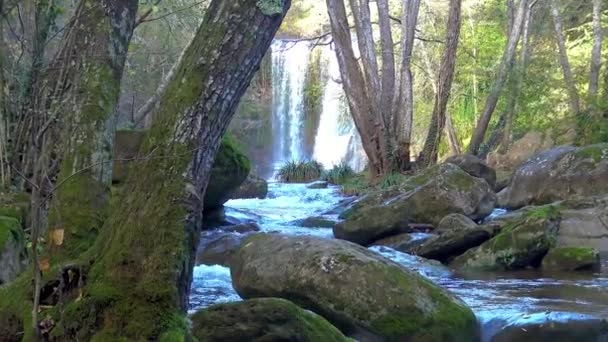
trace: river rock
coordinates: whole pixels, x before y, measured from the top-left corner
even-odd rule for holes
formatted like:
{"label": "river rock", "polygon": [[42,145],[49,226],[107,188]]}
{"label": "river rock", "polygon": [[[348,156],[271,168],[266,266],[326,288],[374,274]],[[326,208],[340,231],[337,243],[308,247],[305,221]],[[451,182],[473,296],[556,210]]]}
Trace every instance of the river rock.
{"label": "river rock", "polygon": [[448,292],[438,287],[419,275],[377,254],[350,242],[331,239],[273,234],[256,234],[245,239],[235,256],[231,271],[234,288],[242,298],[274,297],[285,298],[307,309],[319,313],[348,335],[361,341],[476,341],[477,325],[475,316],[467,306]]}
{"label": "river rock", "polygon": [[453,258],[462,254],[470,249],[478,246],[491,238],[491,234],[487,229],[476,226],[474,227],[448,231],[431,238],[412,250],[412,253],[427,259],[437,260],[443,262],[447,262]]}
{"label": "river rock", "polygon": [[505,327],[492,337],[491,342],[510,342],[519,341],[542,342],[603,342],[608,341],[608,321],[604,318],[595,317],[579,314],[563,313],[559,312],[545,313],[543,312],[530,315],[511,320]]}
{"label": "river rock", "polygon": [[20,223],[17,219],[12,217],[0,216],[0,285],[14,280],[27,266],[27,255],[25,247],[25,237]]}
{"label": "river rock", "polygon": [[229,267],[232,259],[237,249],[238,249],[246,235],[231,233],[218,232],[216,233],[203,235],[197,253],[196,260],[197,264],[212,265],[219,265]]}
{"label": "river rock", "polygon": [[450,214],[443,218],[439,223],[435,230],[439,234],[452,231],[463,230],[468,230],[477,228],[478,226],[475,222],[468,217],[461,214]]}
{"label": "river rock", "polygon": [[577,148],[573,147],[558,147],[533,156],[518,168],[511,179],[509,186],[498,194],[499,206],[510,209],[517,209],[531,204],[540,205],[571,198],[593,196],[608,193],[608,143]]}
{"label": "river rock", "polygon": [[545,271],[590,271],[595,272],[600,270],[600,259],[599,252],[595,249],[583,247],[560,247],[551,249],[547,255],[542,259],[542,269]]}
{"label": "river rock", "polygon": [[307,188],[310,189],[324,189],[328,188],[329,184],[327,181],[316,181],[306,185]]}
{"label": "river rock", "polygon": [[384,191],[379,191],[365,196],[355,203],[339,217],[345,219],[334,227],[334,235],[339,238],[365,245],[369,244],[381,238],[403,232],[410,231],[408,223],[428,223],[436,226],[447,215],[454,213],[459,213],[474,219],[482,219],[492,212],[496,199],[495,193],[488,183],[484,180],[470,175],[454,164],[442,164],[430,168],[414,176],[407,178],[403,183]]}
{"label": "river rock", "polygon": [[268,193],[268,184],[266,180],[253,174],[249,174],[243,183],[235,190],[231,193],[230,198],[233,199],[252,199],[257,198],[262,199],[266,197]]}
{"label": "river rock", "polygon": [[608,195],[587,198],[575,200],[568,200],[556,204],[560,211],[561,215],[561,221],[558,239],[558,246],[563,247],[586,247],[593,248],[603,253],[608,253]]}
{"label": "river rock", "polygon": [[191,319],[192,323],[192,334],[201,342],[251,341],[264,342],[283,342],[287,341],[300,342],[314,342],[323,341],[332,342],[351,341],[322,317],[312,312],[305,310],[286,300],[275,298],[262,298],[230,303],[213,305],[194,314]]}
{"label": "river rock", "polygon": [[336,225],[336,220],[334,219],[321,216],[315,216],[302,219],[289,222],[289,226],[290,225],[301,227],[314,228],[332,228]]}
{"label": "river rock", "polygon": [[476,177],[481,178],[487,181],[490,186],[495,190],[497,176],[495,170],[490,167],[482,160],[475,156],[468,154],[463,154],[450,157],[444,161],[448,163],[454,164],[458,166],[466,172],[472,176]]}
{"label": "river rock", "polygon": [[404,253],[411,253],[415,248],[434,236],[435,235],[423,233],[402,233],[375,241],[371,246],[385,246]]}
{"label": "river rock", "polygon": [[224,137],[215,158],[207,188],[205,192],[204,203],[204,211],[211,211],[222,207],[224,203],[230,199],[232,193],[245,181],[249,174],[251,166],[249,160],[229,137]]}
{"label": "river rock", "polygon": [[454,260],[452,266],[462,269],[493,270],[513,270],[539,266],[542,259],[552,247],[556,245],[560,224],[560,218],[559,210],[552,206],[546,206],[530,210],[519,216],[514,216],[513,220],[504,226],[498,235],[478,247],[468,251]]}
{"label": "river rock", "polygon": [[513,142],[506,153],[493,152],[488,155],[487,159],[488,165],[498,170],[512,170],[517,167],[535,154],[553,147],[554,146],[554,142],[549,136],[539,132],[532,131],[527,133],[521,138]]}
{"label": "river rock", "polygon": [[257,232],[261,230],[261,227],[255,222],[243,222],[245,223],[241,223],[234,225],[230,226],[222,227],[222,230],[227,232],[243,234],[248,233]]}

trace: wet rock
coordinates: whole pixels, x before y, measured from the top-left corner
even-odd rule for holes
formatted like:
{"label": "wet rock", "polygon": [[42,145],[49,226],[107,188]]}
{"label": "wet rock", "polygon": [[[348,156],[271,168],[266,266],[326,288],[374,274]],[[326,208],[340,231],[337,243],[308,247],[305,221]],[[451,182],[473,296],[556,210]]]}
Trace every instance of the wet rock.
{"label": "wet rock", "polygon": [[555,313],[540,313],[518,317],[509,321],[496,335],[491,338],[491,342],[511,342],[515,341],[554,342],[603,342],[608,341],[608,321],[605,319],[578,314],[564,313],[557,312]]}
{"label": "wet rock", "polygon": [[260,234],[255,234],[245,240],[236,254],[231,270],[233,286],[242,298],[277,297],[288,299],[301,306],[319,313],[348,335],[363,341],[397,340],[420,341],[475,341],[477,334],[476,318],[466,305],[446,291],[431,283],[421,276],[371,251],[346,241],[308,237]]}
{"label": "wet rock", "polygon": [[498,194],[499,207],[515,209],[531,204],[540,205],[573,198],[599,195],[608,193],[608,143],[583,147],[560,147],[546,151],[532,157],[518,168],[511,179],[509,186]]}
{"label": "wet rock", "polygon": [[591,248],[579,247],[562,247],[551,249],[547,255],[542,259],[542,269],[548,271],[589,271],[596,272],[600,270],[600,259],[599,252]]}
{"label": "wet rock", "polygon": [[230,232],[243,234],[246,233],[257,232],[261,230],[260,226],[257,223],[253,222],[244,222],[246,223],[242,223],[230,226],[222,227],[222,230],[226,232]]}
{"label": "wet rock", "polygon": [[230,199],[252,199],[257,198],[262,199],[266,197],[268,193],[268,184],[266,180],[251,173],[240,186],[230,194]]}
{"label": "wet rock", "polygon": [[212,265],[219,265],[229,267],[236,250],[238,249],[246,235],[218,231],[210,234],[203,235],[198,250],[196,260],[197,264]]}
{"label": "wet rock", "polygon": [[310,217],[300,220],[293,221],[288,224],[290,225],[309,228],[333,228],[337,222],[336,220],[321,216],[313,216],[315,217]]}
{"label": "wet rock", "polygon": [[410,231],[408,223],[427,223],[435,226],[447,215],[454,213],[459,213],[474,219],[482,219],[492,212],[496,200],[494,191],[485,180],[471,176],[454,164],[443,164],[435,166],[407,179],[401,184],[385,191],[381,191],[365,196],[356,202],[340,216],[344,221],[337,224],[334,228],[334,235],[339,238],[365,245],[387,236]]}
{"label": "wet rock", "polygon": [[334,207],[322,213],[324,215],[340,215],[345,211],[352,206],[352,205],[357,199],[357,197],[352,196],[354,197],[348,197],[340,200],[340,202]]}
{"label": "wet rock", "polygon": [[469,230],[477,228],[478,226],[475,222],[468,217],[461,214],[450,214],[443,218],[439,223],[435,231],[436,233],[441,234],[452,231],[463,230]]}
{"label": "wet rock", "polygon": [[422,233],[404,233],[392,236],[375,241],[371,246],[384,246],[389,247],[400,252],[409,253],[415,248],[434,236],[434,235]]}
{"label": "wet rock", "polygon": [[521,139],[517,140],[511,145],[506,153],[502,154],[498,152],[493,152],[489,154],[487,159],[488,165],[497,169],[513,170],[515,168],[535,154],[548,149],[554,146],[552,139],[539,132],[532,131],[527,133]]}
{"label": "wet rock", "polygon": [[316,181],[306,185],[307,188],[310,189],[324,189],[328,188],[329,184],[327,181]]}
{"label": "wet rock", "polygon": [[427,259],[437,260],[442,262],[446,262],[464,253],[470,249],[478,246],[491,238],[491,233],[487,230],[483,228],[475,226],[473,227],[447,231],[437,236],[432,237],[416,248],[412,249],[412,253]]}
{"label": "wet rock", "polygon": [[499,234],[490,240],[458,257],[453,261],[452,266],[462,269],[497,270],[508,270],[523,269],[529,267],[538,267],[542,259],[552,247],[556,245],[560,224],[560,213],[554,206],[537,207],[517,216],[503,227]]}
{"label": "wet rock", "polygon": [[14,280],[27,266],[27,255],[25,247],[25,237],[20,222],[15,218],[3,216],[0,216],[0,285]]}
{"label": "wet rock", "polygon": [[205,212],[215,210],[222,207],[224,203],[230,199],[232,193],[247,179],[251,167],[248,158],[238,149],[233,141],[228,137],[224,137],[221,143],[212,168],[208,185],[205,192],[204,203],[204,208]]}
{"label": "wet rock", "polygon": [[598,197],[588,198],[577,200],[569,200],[556,204],[560,211],[561,218],[560,230],[558,238],[558,246],[571,247],[586,247],[593,248],[601,252],[608,252],[608,195]]}
{"label": "wet rock", "polygon": [[212,210],[205,211],[203,218],[203,229],[209,229],[221,227],[227,225],[227,219],[224,206],[216,209]]}
{"label": "wet rock", "polygon": [[231,303],[215,305],[197,312],[192,317],[192,333],[200,342],[250,341],[279,342],[291,341],[296,342],[312,342],[325,341],[330,342],[351,341],[336,328],[320,316],[312,312],[305,310],[286,300],[274,298],[264,298]]}
{"label": "wet rock", "polygon": [[490,167],[482,160],[475,156],[467,154],[463,154],[450,157],[444,162],[454,164],[458,166],[473,177],[477,177],[486,180],[493,190],[496,186],[496,180],[497,176],[495,170]]}

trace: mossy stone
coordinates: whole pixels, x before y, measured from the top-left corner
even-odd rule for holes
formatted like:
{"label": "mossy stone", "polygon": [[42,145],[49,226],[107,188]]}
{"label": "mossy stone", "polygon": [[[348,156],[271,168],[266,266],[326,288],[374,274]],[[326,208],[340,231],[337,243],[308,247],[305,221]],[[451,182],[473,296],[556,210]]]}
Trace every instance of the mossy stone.
{"label": "mossy stone", "polygon": [[191,317],[193,335],[201,342],[245,341],[260,342],[278,342],[282,341],[313,342],[321,341],[332,342],[352,341],[322,317],[299,307],[287,300],[275,298],[261,298],[248,300],[241,302],[218,304],[197,312]]}
{"label": "mossy stone", "polygon": [[600,267],[600,259],[599,252],[593,248],[581,247],[559,247],[551,249],[547,255],[542,259],[542,269],[548,271],[599,271]]}

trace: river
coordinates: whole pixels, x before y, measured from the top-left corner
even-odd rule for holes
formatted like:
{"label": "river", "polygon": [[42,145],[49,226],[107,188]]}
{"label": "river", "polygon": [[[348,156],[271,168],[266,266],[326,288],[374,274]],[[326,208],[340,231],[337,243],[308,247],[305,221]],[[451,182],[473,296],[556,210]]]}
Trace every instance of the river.
{"label": "river", "polygon": [[[510,325],[521,325],[537,322],[555,322],[577,320],[608,319],[608,262],[603,258],[602,273],[590,275],[548,275],[535,271],[503,273],[459,274],[440,264],[425,262],[414,256],[398,252],[386,247],[371,247],[370,249],[408,268],[415,270],[435,283],[457,295],[469,305],[475,313],[481,326],[482,341],[489,341],[502,329]],[[312,235],[333,239],[332,229],[324,228],[306,228],[295,225],[293,221],[313,216],[318,216],[339,205],[343,198],[336,187],[325,189],[308,189],[304,184],[291,184],[269,183],[269,196],[265,199],[232,200],[226,203],[226,214],[236,219],[256,221],[264,232],[276,232],[299,235]],[[218,303],[241,300],[232,287],[229,269],[225,267],[200,265],[195,267],[190,300],[190,312]],[[335,219],[338,214],[329,214],[328,218]]]}

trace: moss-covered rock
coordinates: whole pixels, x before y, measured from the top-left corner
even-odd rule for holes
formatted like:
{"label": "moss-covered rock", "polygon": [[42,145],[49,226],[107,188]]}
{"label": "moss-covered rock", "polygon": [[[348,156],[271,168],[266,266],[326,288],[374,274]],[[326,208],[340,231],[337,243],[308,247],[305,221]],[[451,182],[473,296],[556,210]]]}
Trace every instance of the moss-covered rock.
{"label": "moss-covered rock", "polygon": [[434,237],[434,235],[428,234],[422,234],[403,233],[395,235],[375,241],[371,246],[384,246],[405,253],[411,254],[414,249],[430,239]]}
{"label": "moss-covered rock", "polygon": [[225,137],[222,141],[214,162],[208,186],[205,194],[204,203],[205,211],[217,209],[230,199],[231,194],[244,182],[249,174],[251,166],[247,157],[241,152],[232,139]]}
{"label": "moss-covered rock", "polygon": [[490,214],[494,207],[496,199],[494,191],[485,180],[470,175],[454,164],[443,164],[428,169],[417,175],[407,178],[403,183],[384,191],[375,192],[364,197],[341,215],[345,220],[334,227],[334,235],[339,238],[365,245],[384,237],[407,231],[409,223],[428,223],[436,226],[447,215],[454,213],[459,213],[474,219],[481,219]]}
{"label": "moss-covered rock", "polygon": [[542,269],[548,271],[600,271],[600,259],[599,252],[593,248],[579,247],[559,247],[551,249],[547,255],[542,259]]}
{"label": "moss-covered rock", "polygon": [[518,168],[511,179],[509,186],[499,193],[499,206],[515,210],[530,204],[541,205],[572,198],[601,195],[608,192],[608,143],[583,147],[559,147],[537,154],[529,159]]}
{"label": "moss-covered rock", "polygon": [[439,223],[434,232],[441,234],[452,231],[464,230],[468,230],[473,229],[478,227],[476,223],[468,217],[464,215],[460,214],[450,214],[443,218]]}
{"label": "moss-covered rock", "polygon": [[478,246],[491,238],[491,233],[486,229],[475,226],[476,227],[448,231],[439,235],[432,237],[416,248],[412,249],[412,253],[427,259],[437,260],[443,262],[447,262],[453,258],[462,254],[470,249]]}
{"label": "moss-covered rock", "polygon": [[262,178],[252,174],[250,174],[246,179],[236,190],[231,193],[230,198],[233,199],[243,199],[258,198],[262,199],[266,197],[268,192],[268,184],[266,180]]}
{"label": "moss-covered rock", "polygon": [[25,248],[25,239],[21,224],[17,219],[12,217],[0,216],[0,285],[11,281],[17,277],[27,266],[27,256]]}
{"label": "moss-covered rock", "polygon": [[329,342],[352,341],[323,318],[309,311],[305,310],[286,300],[274,298],[264,298],[262,299],[252,299],[247,301],[215,305],[195,313],[192,317],[192,325],[193,335],[201,342],[249,341],[256,342],[278,342],[282,341],[309,342],[325,341]]}
{"label": "moss-covered rock", "polygon": [[288,299],[323,316],[348,335],[359,340],[414,341],[476,341],[477,323],[474,314],[463,302],[419,275],[371,251],[350,242],[312,237],[299,237],[276,234],[256,234],[247,238],[236,253],[231,269],[234,288],[244,298],[276,297]]}
{"label": "moss-covered rock", "polygon": [[552,247],[556,245],[561,217],[558,209],[554,205],[536,208],[514,218],[503,227],[500,233],[490,240],[458,257],[454,261],[452,265],[461,269],[498,270],[508,270],[521,269],[529,267],[538,267],[542,259]]}
{"label": "moss-covered rock", "polygon": [[475,156],[467,154],[452,156],[445,160],[446,163],[454,164],[458,166],[466,172],[475,177],[481,178],[487,181],[490,186],[495,190],[497,177],[495,170],[490,167],[482,160]]}

